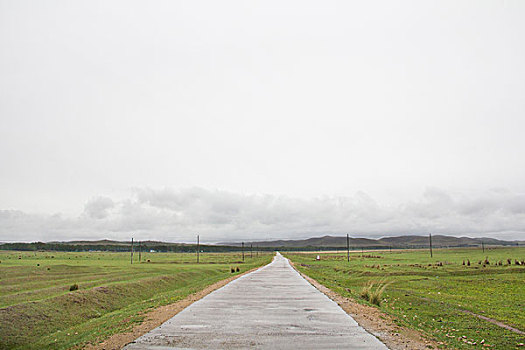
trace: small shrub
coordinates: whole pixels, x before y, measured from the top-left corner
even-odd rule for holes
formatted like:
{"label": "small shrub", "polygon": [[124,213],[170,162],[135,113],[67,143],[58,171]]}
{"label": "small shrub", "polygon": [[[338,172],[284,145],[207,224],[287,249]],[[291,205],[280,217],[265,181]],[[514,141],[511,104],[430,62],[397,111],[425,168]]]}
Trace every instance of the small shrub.
{"label": "small shrub", "polygon": [[377,283],[370,281],[363,287],[361,291],[360,296],[364,299],[375,305],[379,306],[381,303],[382,295],[389,283],[381,282]]}
{"label": "small shrub", "polygon": [[36,263],[36,266],[40,266],[39,262],[37,265]]}
{"label": "small shrub", "polygon": [[240,271],[239,267],[236,267],[236,272],[240,272]]}
{"label": "small shrub", "polygon": [[507,260],[507,264],[510,265],[511,265],[511,260],[509,257]]}
{"label": "small shrub", "polygon": [[486,265],[490,265],[490,263],[488,259],[488,257],[486,257],[484,261],[485,266]]}
{"label": "small shrub", "polygon": [[362,289],[360,295],[362,298],[368,301],[370,300],[370,294],[372,287],[373,289],[374,283],[372,282],[368,282]]}
{"label": "small shrub", "polygon": [[49,271],[50,269],[48,266],[47,270]]}
{"label": "small shrub", "polygon": [[465,263],[465,260],[463,260],[462,264],[464,267]]}
{"label": "small shrub", "polygon": [[376,305],[379,306],[381,302],[381,298],[383,293],[387,286],[385,283],[382,287],[378,287],[376,290],[371,293],[370,297],[370,301],[371,303]]}
{"label": "small shrub", "polygon": [[515,265],[520,265],[520,262],[517,260],[515,260]]}
{"label": "small shrub", "polygon": [[78,284],[74,283],[76,284],[71,285],[69,289],[71,291],[75,291],[79,289],[79,288]]}
{"label": "small shrub", "polygon": [[230,269],[231,273],[234,273],[235,272],[235,268],[231,267]]}

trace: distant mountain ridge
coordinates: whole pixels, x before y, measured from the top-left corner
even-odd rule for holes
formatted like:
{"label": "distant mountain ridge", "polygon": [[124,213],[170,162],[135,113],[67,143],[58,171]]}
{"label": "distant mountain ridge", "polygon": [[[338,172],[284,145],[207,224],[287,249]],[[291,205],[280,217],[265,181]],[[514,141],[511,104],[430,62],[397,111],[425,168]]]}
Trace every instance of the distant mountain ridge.
{"label": "distant mountain ridge", "polygon": [[[111,251],[129,251],[131,247],[131,241],[120,241],[104,239],[91,241],[87,240],[42,242],[0,242],[0,250],[44,250],[67,251],[88,251],[92,250]],[[259,250],[316,250],[320,249],[335,250],[346,248],[346,236],[327,236],[296,240],[250,241],[244,241],[245,251],[249,250],[251,246]],[[403,235],[405,236],[387,237],[378,239],[349,237],[350,249],[380,249],[425,248],[429,246],[429,236],[415,236]],[[525,246],[525,241],[521,240],[508,241],[489,238],[458,237],[441,235],[432,235],[432,246],[436,248],[457,247],[478,247],[482,244],[496,246]],[[152,250],[164,252],[194,252],[197,244],[166,242],[149,240],[140,242],[140,249],[137,240],[134,241],[136,249]],[[235,251],[242,251],[242,242],[227,242],[229,243],[205,244],[200,244],[200,250],[208,252]]]}
{"label": "distant mountain ridge", "polygon": [[[384,237],[379,239],[359,238],[350,237],[349,242],[351,248],[371,247],[398,248],[425,247],[429,245],[429,236],[406,236]],[[331,248],[338,247],[346,247],[346,236],[333,236],[328,235],[321,237],[317,237],[299,240],[280,240],[252,242],[245,242],[245,245],[251,245],[259,247],[277,247],[288,248],[311,247],[327,247]],[[459,237],[440,235],[432,235],[432,243],[434,247],[459,247],[478,246],[482,244],[489,245],[512,246],[525,244],[525,241],[508,241],[491,238],[481,238]],[[223,243],[224,245],[237,246],[242,244],[237,242],[231,243]]]}
{"label": "distant mountain ridge", "polygon": [[[119,245],[128,246],[131,244],[131,240],[125,241],[119,241],[113,240],[103,239],[101,240],[95,240],[91,241],[89,240],[67,241],[52,241],[46,243],[53,244],[60,244],[81,245]],[[178,246],[183,245],[192,245],[185,243],[179,243],[156,241],[148,240],[146,241],[140,241],[141,244],[146,245],[174,245]],[[140,242],[136,239],[133,243],[137,244]]]}

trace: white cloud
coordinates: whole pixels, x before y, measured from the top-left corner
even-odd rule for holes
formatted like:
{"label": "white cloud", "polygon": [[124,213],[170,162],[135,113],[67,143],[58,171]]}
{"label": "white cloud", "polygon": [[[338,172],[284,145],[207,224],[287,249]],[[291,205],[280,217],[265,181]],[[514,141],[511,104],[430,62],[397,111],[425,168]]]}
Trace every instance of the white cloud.
{"label": "white cloud", "polygon": [[[427,186],[463,189],[502,186],[523,194],[525,173],[525,117],[525,1],[468,1],[297,1],[155,1],[118,0],[98,2],[49,0],[44,2],[0,0],[0,207],[33,212],[59,212],[76,216],[85,200],[96,194],[120,196],[133,186],[220,188],[242,193],[276,193],[305,198],[329,194],[351,196],[360,189],[373,196],[381,208],[383,197],[413,198]],[[186,208],[185,199],[196,209],[200,204],[189,198],[145,191],[142,195],[153,207]],[[238,210],[234,202],[245,200],[230,194],[227,208],[222,199],[211,220],[223,221],[229,218],[217,210]],[[275,213],[265,213],[263,221],[275,219]],[[382,213],[373,220],[387,220]],[[106,216],[104,208],[94,216]]]}
{"label": "white cloud", "polygon": [[154,239],[170,241],[192,241],[196,234],[200,234],[204,241],[213,242],[240,239],[247,240],[301,238],[324,234],[346,234],[374,237],[389,235],[435,233],[456,235],[489,236],[505,239],[523,239],[525,231],[525,195],[501,190],[494,190],[472,195],[461,193],[450,193],[434,188],[429,188],[416,200],[398,205],[382,205],[365,193],[360,192],[348,197],[322,197],[307,199],[268,195],[248,195],[222,191],[193,188],[179,190],[167,189],[136,188],[129,198],[117,201],[107,197],[97,197],[88,201],[82,214],[77,217],[69,218],[58,215],[36,215],[13,210],[0,210],[0,239],[9,241],[89,239],[109,238],[114,239],[128,239],[133,236],[139,239]]}
{"label": "white cloud", "polygon": [[102,219],[106,218],[109,214],[109,210],[115,206],[114,202],[111,198],[99,196],[88,201],[85,206],[84,213],[86,215],[90,218],[95,219]]}

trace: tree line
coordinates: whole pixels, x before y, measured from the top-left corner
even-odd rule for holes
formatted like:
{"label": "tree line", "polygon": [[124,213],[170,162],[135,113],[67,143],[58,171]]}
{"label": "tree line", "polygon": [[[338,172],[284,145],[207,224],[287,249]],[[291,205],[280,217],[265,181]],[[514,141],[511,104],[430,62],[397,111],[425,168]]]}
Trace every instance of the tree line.
{"label": "tree line", "polygon": [[[51,251],[74,252],[104,251],[111,252],[129,252],[131,248],[131,244],[86,244],[52,243],[36,242],[26,243],[21,242],[17,243],[6,243],[0,244],[0,250],[33,251]],[[156,252],[175,252],[173,253],[195,252],[198,245],[188,244],[181,245],[173,244],[145,244],[141,243],[140,248],[143,252],[148,252],[152,250]],[[209,245],[199,245],[200,252],[229,252],[242,251],[243,247],[237,246]],[[273,251],[277,249],[272,247],[257,248],[259,251]],[[134,243],[134,250],[138,252],[139,246],[139,242]],[[249,253],[250,247],[245,246],[244,251]],[[253,247],[254,252],[256,247]]]}

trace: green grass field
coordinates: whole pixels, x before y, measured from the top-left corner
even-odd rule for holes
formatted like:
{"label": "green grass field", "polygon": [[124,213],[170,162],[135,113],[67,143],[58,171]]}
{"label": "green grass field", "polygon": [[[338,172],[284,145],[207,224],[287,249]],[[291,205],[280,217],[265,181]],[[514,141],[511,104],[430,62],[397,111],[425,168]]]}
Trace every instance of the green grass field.
{"label": "green grass field", "polygon": [[[65,349],[104,339],[115,333],[124,331],[144,318],[143,311],[177,301],[218,281],[233,276],[229,267],[240,267],[240,273],[270,262],[273,254],[246,254],[244,264],[240,253],[204,253],[200,255],[200,263],[196,265],[196,255],[180,253],[142,253],[142,262],[138,263],[138,253],[132,266],[129,253],[113,253],[97,252],[81,253],[0,251],[0,349],[40,349],[44,348]],[[76,283],[80,290],[69,292],[70,286]]]}
{"label": "green grass field", "polygon": [[[515,265],[515,259],[521,260],[525,258],[525,248],[490,248],[483,253],[480,249],[442,249],[434,251],[434,257],[430,258],[428,251],[380,251],[351,253],[351,262],[347,262],[346,253],[329,253],[321,254],[321,261],[315,261],[316,253],[303,254],[289,253],[283,254],[293,261],[299,270],[341,295],[350,297],[362,303],[372,305],[361,296],[362,289],[368,282],[381,282],[389,284],[381,298],[380,310],[394,316],[400,325],[419,330],[428,337],[442,343],[442,348],[471,348],[476,347],[502,349],[525,348],[521,343],[525,343],[525,336],[506,329],[468,313],[470,312],[496,320],[525,332],[525,266]],[[484,258],[488,258],[490,265],[483,266]],[[469,259],[472,266],[462,264]],[[502,260],[502,267],[495,264]],[[511,265],[506,264],[510,257]]]}

